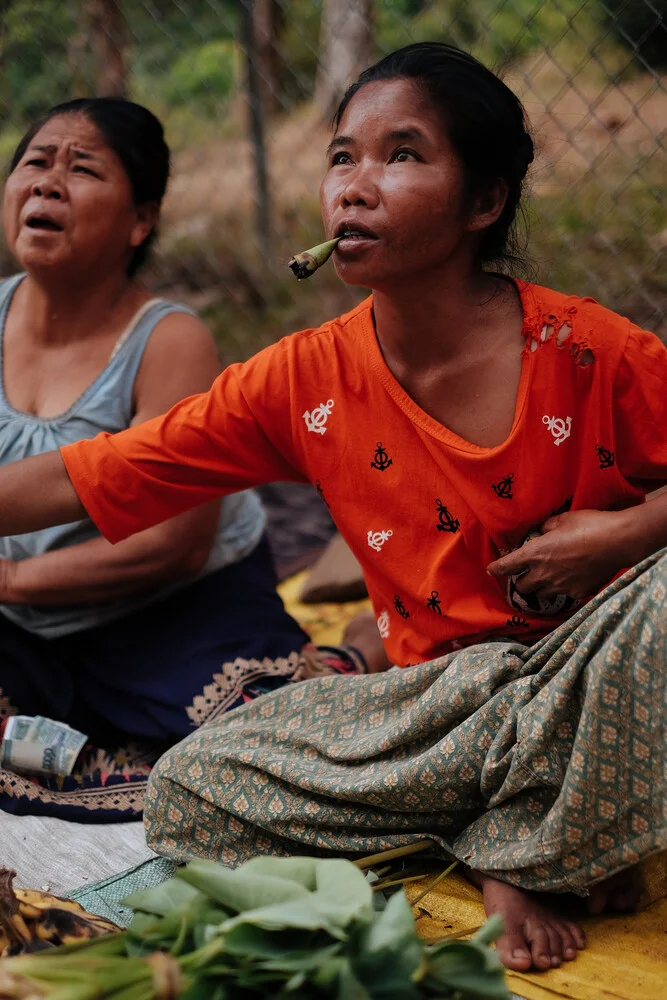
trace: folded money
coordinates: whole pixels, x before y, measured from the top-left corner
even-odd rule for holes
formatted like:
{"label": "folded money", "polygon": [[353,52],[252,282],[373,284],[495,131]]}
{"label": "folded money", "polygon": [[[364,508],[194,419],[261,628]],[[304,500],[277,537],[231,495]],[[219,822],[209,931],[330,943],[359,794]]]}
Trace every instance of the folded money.
{"label": "folded money", "polygon": [[33,717],[19,715],[9,717],[5,723],[2,741],[0,745],[0,768],[30,774],[55,775],[63,777],[71,774],[77,758],[87,741],[87,735],[76,730],[65,723],[38,716]]}

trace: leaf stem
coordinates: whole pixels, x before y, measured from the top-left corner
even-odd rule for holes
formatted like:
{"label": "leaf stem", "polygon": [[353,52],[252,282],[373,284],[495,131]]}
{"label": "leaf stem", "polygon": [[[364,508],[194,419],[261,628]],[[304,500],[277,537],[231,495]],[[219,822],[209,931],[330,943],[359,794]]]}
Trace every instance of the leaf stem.
{"label": "leaf stem", "polygon": [[426,886],[426,888],[409,904],[413,907],[423,899],[427,894],[431,892],[433,888],[443,880],[459,863],[458,859],[457,859],[451,864]]}
{"label": "leaf stem", "polygon": [[352,863],[357,867],[363,870],[367,869],[394,859],[406,856],[430,849],[435,849],[439,846],[433,840],[423,840],[401,847],[392,849],[355,860]]}
{"label": "leaf stem", "polygon": [[409,876],[385,879],[372,884],[371,888],[373,892],[381,891],[389,887],[397,885],[402,885],[411,882],[421,880],[425,877],[423,874]]}

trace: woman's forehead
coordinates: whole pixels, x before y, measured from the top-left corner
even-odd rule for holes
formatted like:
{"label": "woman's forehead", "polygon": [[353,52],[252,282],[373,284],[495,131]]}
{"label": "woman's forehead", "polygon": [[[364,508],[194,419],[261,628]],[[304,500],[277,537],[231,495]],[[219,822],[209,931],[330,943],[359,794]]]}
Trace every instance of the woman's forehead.
{"label": "woman's forehead", "polygon": [[439,116],[431,104],[426,100],[424,91],[417,81],[405,78],[375,81],[362,86],[351,99],[340,120],[336,134],[347,134],[353,131],[361,138],[369,127],[391,129],[403,126],[411,120],[435,127],[440,127]]}
{"label": "woman's forehead", "polygon": [[79,113],[56,115],[47,121],[31,140],[28,149],[37,146],[54,146],[58,148],[64,146],[74,145],[100,153],[109,148],[97,126],[84,115]]}

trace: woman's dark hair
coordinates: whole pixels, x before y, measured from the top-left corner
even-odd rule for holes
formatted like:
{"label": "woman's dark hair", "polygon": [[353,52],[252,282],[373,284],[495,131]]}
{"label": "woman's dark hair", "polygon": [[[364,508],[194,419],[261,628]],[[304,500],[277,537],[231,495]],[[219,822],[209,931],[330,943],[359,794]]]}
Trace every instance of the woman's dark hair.
{"label": "woman's dark hair", "polygon": [[495,260],[521,264],[521,252],[516,227],[516,217],[520,204],[524,180],[534,154],[533,142],[528,130],[523,106],[515,94],[496,76],[472,56],[448,44],[425,42],[409,45],[391,53],[363,72],[345,94],[335,114],[333,123],[336,130],[351,99],[365,84],[402,78],[412,80],[421,88],[443,119],[449,139],[462,162],[468,179],[468,197],[473,198],[482,194],[500,178],[507,184],[508,191],[506,203],[498,220],[482,232],[479,253],[480,266]]}
{"label": "woman's dark hair", "polygon": [[[123,164],[131,185],[135,206],[153,202],[159,207],[165,193],[170,169],[170,154],[160,121],[147,109],[132,102],[117,98],[81,98],[62,103],[53,107],[32,126],[20,141],[11,160],[10,173],[15,169],[34,137],[48,121],[55,117],[70,114],[82,114],[97,127],[107,143]],[[134,250],[126,272],[132,277],[145,262],[156,236],[155,226],[144,241]]]}

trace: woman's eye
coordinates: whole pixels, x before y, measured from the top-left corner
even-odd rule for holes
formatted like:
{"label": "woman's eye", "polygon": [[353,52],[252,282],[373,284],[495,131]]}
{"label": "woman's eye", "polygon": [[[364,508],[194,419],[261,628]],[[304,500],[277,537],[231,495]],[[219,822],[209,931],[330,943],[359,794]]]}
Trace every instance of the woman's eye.
{"label": "woman's eye", "polygon": [[79,164],[78,164],[73,167],[73,171],[87,174],[96,177],[98,176],[94,171]]}
{"label": "woman's eye", "polygon": [[351,159],[348,153],[344,152],[336,152],[332,157],[331,164],[332,166],[350,163]]}
{"label": "woman's eye", "polygon": [[408,162],[412,160],[419,160],[419,158],[414,151],[407,149],[400,149],[393,154],[392,161],[395,162]]}
{"label": "woman's eye", "polygon": [[35,166],[42,167],[46,166],[46,160],[42,158],[33,158],[25,162],[25,166]]}

